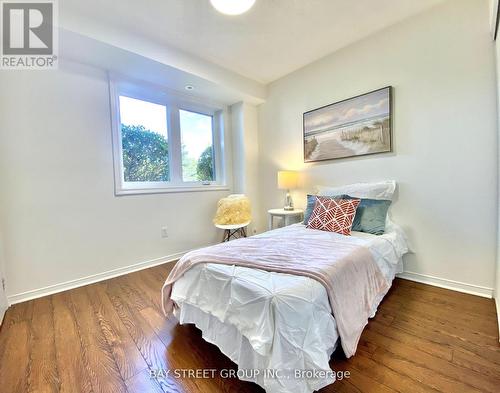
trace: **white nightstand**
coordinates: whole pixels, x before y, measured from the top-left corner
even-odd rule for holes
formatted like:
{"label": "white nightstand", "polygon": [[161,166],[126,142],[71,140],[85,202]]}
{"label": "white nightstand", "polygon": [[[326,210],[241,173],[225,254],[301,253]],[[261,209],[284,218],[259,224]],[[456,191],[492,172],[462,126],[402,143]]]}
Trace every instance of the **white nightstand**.
{"label": "white nightstand", "polygon": [[288,210],[280,209],[268,209],[269,221],[269,230],[273,230],[273,221],[274,217],[282,217],[285,227],[293,223],[299,222],[299,221],[303,220],[303,215],[304,211],[301,209]]}

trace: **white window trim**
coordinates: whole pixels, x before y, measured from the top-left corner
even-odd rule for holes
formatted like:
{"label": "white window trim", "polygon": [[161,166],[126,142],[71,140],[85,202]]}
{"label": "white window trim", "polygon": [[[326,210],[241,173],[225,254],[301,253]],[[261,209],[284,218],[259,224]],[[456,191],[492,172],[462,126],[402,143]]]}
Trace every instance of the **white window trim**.
{"label": "white window trim", "polygon": [[[226,180],[226,165],[224,143],[224,116],[228,116],[227,110],[224,106],[205,102],[199,99],[146,83],[132,82],[124,78],[113,75],[109,75],[112,139],[115,188],[115,196],[126,195],[209,191],[229,190]],[[123,162],[119,96],[125,96],[167,106],[167,120],[169,155],[170,181],[166,182],[125,182],[123,176]],[[184,110],[212,116],[213,122],[212,130],[213,138],[215,180],[208,182],[186,182],[182,180],[182,162],[181,158],[180,141],[181,136],[179,120],[179,110]]]}

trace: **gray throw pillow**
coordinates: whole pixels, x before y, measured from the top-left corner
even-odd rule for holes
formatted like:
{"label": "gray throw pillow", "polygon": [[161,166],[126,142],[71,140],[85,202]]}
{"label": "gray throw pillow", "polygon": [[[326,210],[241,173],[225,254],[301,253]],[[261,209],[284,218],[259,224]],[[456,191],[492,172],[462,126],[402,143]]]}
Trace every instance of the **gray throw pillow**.
{"label": "gray throw pillow", "polygon": [[362,232],[378,235],[384,234],[387,214],[391,201],[389,200],[361,199],[361,201],[357,208],[355,217],[353,223],[352,230]]}

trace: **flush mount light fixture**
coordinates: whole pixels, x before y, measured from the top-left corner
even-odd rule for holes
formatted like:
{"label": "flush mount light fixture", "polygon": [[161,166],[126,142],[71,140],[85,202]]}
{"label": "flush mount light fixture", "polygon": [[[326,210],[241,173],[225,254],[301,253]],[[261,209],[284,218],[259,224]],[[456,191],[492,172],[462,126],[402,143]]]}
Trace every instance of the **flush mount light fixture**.
{"label": "flush mount light fixture", "polygon": [[250,9],[254,4],[256,0],[210,0],[213,7],[218,11],[224,14],[231,15],[239,15],[244,13]]}
{"label": "flush mount light fixture", "polygon": [[185,86],[185,90],[192,91],[190,90],[194,90],[194,86],[189,84]]}

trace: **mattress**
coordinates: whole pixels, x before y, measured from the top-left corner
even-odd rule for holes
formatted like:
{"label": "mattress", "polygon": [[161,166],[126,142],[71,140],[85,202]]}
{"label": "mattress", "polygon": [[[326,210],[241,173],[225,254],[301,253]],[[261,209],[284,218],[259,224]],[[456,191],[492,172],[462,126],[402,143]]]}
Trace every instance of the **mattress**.
{"label": "mattress", "polygon": [[[240,379],[254,382],[265,388],[267,392],[277,393],[293,391],[301,393],[311,392],[334,382],[334,374],[330,373],[317,378],[296,378],[297,372],[315,370],[330,371],[329,360],[338,343],[339,337],[335,319],[332,314],[325,288],[317,281],[311,278],[242,267],[207,263],[195,266],[176,282],[172,291],[172,298],[179,307],[174,313],[181,323],[194,323],[202,332],[205,340],[218,346],[222,352],[238,365],[239,370],[255,370],[239,374]],[[349,237],[325,231],[322,236],[341,236],[342,240],[364,246],[369,249],[386,280],[391,283],[396,274],[402,271],[402,255],[407,252],[407,243],[404,234],[400,228],[391,223],[386,234],[379,236],[356,232]],[[308,229],[303,224],[297,224],[265,233],[257,236],[292,236],[307,234]],[[372,317],[385,294],[381,293],[372,306]]]}

